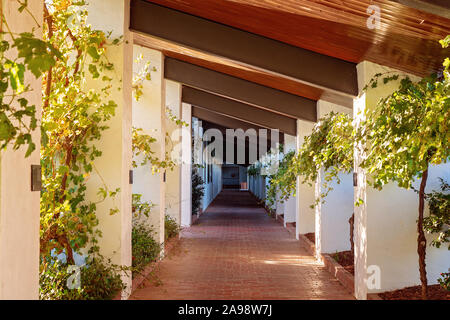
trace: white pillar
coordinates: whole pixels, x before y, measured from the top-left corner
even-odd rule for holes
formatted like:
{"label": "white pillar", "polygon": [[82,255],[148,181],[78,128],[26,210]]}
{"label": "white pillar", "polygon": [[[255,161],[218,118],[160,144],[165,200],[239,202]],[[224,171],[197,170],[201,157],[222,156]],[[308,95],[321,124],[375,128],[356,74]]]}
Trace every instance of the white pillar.
{"label": "white pillar", "polygon": [[[113,76],[115,79],[113,85],[118,86],[122,90],[112,90],[110,99],[115,101],[118,106],[115,111],[115,116],[106,124],[110,127],[103,135],[99,145],[103,156],[95,161],[95,165],[102,177],[93,175],[87,184],[87,197],[94,201],[98,200],[97,192],[103,181],[112,190],[120,187],[120,192],[115,200],[109,199],[97,205],[97,215],[99,219],[99,228],[103,234],[99,241],[99,246],[103,255],[110,258],[113,263],[125,266],[131,266],[131,186],[129,182],[129,171],[131,167],[131,122],[132,114],[131,110],[132,100],[131,86],[132,78],[132,37],[128,30],[129,22],[129,1],[115,0],[97,0],[89,3],[88,8],[89,13],[88,22],[96,29],[102,30],[107,33],[111,31],[111,37],[115,38],[123,36],[122,44],[108,47],[106,54],[110,62],[114,64]],[[122,277],[130,290],[131,283],[131,275]],[[87,87],[96,88],[99,84],[88,80]],[[116,206],[120,211],[111,216],[109,210]],[[122,298],[128,298],[129,290],[125,290],[122,294]]]}
{"label": "white pillar", "polygon": [[[366,173],[359,166],[363,154],[357,149],[355,153],[355,171],[358,175],[354,194],[355,200],[362,199],[365,204],[355,207],[355,294],[358,299],[366,299],[367,293],[386,291],[420,284],[418,265],[417,243],[418,196],[414,191],[400,188],[394,183],[388,183],[381,192],[366,185]],[[363,119],[361,111],[375,107],[379,99],[386,96],[395,90],[399,86],[394,81],[386,85],[379,84],[377,88],[372,88],[355,99],[354,106],[354,115],[355,123],[359,124]],[[447,270],[450,263],[450,255],[445,245],[438,249],[428,245],[426,259],[428,284],[436,284],[440,273]],[[365,61],[357,65],[358,77],[358,85],[360,89],[364,87],[376,73],[392,72],[399,74],[403,73],[386,67]],[[438,176],[450,181],[450,163],[437,166],[430,166],[426,192],[439,189]],[[367,288],[366,283],[368,278],[375,276],[379,272],[380,286]],[[420,181],[416,181],[413,186],[418,190]],[[427,235],[428,244],[435,235]],[[428,216],[428,205],[424,214]],[[414,81],[417,77],[409,75]]]}
{"label": "white pillar", "polygon": [[[372,259],[377,255],[376,250],[370,250],[368,238],[369,225],[368,212],[373,205],[367,201],[372,202],[372,195],[376,196],[376,191],[367,186],[366,179],[366,172],[358,166],[365,154],[361,151],[362,145],[356,145],[354,153],[354,170],[357,175],[357,185],[354,189],[354,203],[360,199],[364,200],[362,204],[354,207],[355,217],[354,223],[355,263],[355,298],[364,300],[367,299],[368,288],[366,284],[368,276],[367,271],[369,264],[369,251]],[[396,89],[394,83],[383,86],[374,90],[372,89],[363,94],[362,89],[378,71],[384,72],[389,70],[388,69],[369,62],[363,62],[357,65],[358,79],[358,86],[360,91],[360,95],[354,102],[353,114],[355,126],[359,126],[364,119],[364,111],[369,107],[373,107],[377,104],[375,100],[383,95],[386,95]],[[373,214],[378,215],[382,213],[378,208]],[[388,194],[386,199],[390,199]],[[405,270],[406,266],[401,268]],[[390,244],[394,245],[394,241]]]}
{"label": "white pillar", "polygon": [[[333,190],[328,193],[324,203],[320,204],[316,207],[316,252],[319,257],[321,253],[332,253],[342,251],[350,250],[350,241],[349,234],[350,226],[348,221],[353,213],[353,183],[352,174],[347,174],[339,173],[340,184],[334,182],[330,183]],[[317,101],[317,115],[319,119],[325,116],[331,112],[348,114],[352,118],[352,109],[321,100]],[[316,187],[316,196],[320,195],[324,181],[324,173],[321,169],[318,180],[319,184]]]}
{"label": "white pillar", "polygon": [[[296,210],[297,196],[295,195],[296,196],[291,195],[284,203],[284,222],[286,227],[286,223],[296,222]],[[297,137],[286,134],[284,136],[285,145],[284,143],[284,153],[286,154],[291,151],[295,151],[297,147]]]}
{"label": "white pillar", "polygon": [[[285,204],[280,200],[281,196],[281,192],[278,191],[276,195],[276,202],[274,206],[275,208],[276,215],[284,215],[285,213]],[[268,203],[268,201],[265,202]]]}
{"label": "white pillar", "polygon": [[[23,147],[16,151],[12,150],[11,146],[0,152],[0,300],[7,299],[39,299],[39,221],[40,211],[39,207],[40,195],[38,191],[32,192],[30,179],[31,171],[31,165],[39,165],[40,161],[39,151],[40,147],[40,132],[39,127],[32,133],[32,139],[36,146],[36,150],[29,157],[25,158],[25,148]],[[10,0],[1,0],[0,7],[12,31],[17,32],[30,32],[36,25],[31,16],[26,13],[18,13],[18,2]],[[40,119],[41,107],[41,92],[42,84],[40,79],[36,80],[31,73],[26,73],[25,78],[32,91],[26,95],[30,105],[35,103],[37,115]],[[42,21],[43,13],[43,0],[29,1],[28,8],[34,16]],[[35,32],[35,36],[41,36],[40,30]]]}
{"label": "white pillar", "polygon": [[[181,136],[182,126],[166,117],[166,129],[168,136],[166,140],[166,151],[170,156],[172,160],[176,164],[172,170],[167,170],[166,177],[166,213],[173,218],[179,225],[181,222],[181,149]],[[181,84],[170,80],[165,80],[166,94],[166,107],[170,109],[173,116],[174,116],[178,119],[182,119]]]}
{"label": "white pillar", "polygon": [[[157,140],[152,145],[152,151],[155,151],[154,156],[160,159],[165,159],[165,124],[166,120],[165,101],[164,58],[162,52],[140,46],[134,45],[134,57],[143,56],[142,61],[134,64],[134,72],[138,72],[146,62],[150,62],[152,67],[155,67],[156,71],[151,73],[151,81],[144,81],[142,90],[143,94],[138,101],[133,100],[133,126],[137,128],[142,128],[145,134],[149,135]],[[152,173],[151,166],[147,165],[137,167],[134,171],[134,176],[133,193],[142,194],[142,200],[151,202],[156,206],[152,208],[148,223],[152,226],[155,232],[155,237],[158,242],[164,244],[164,219],[166,206],[165,203],[165,193],[164,168],[158,172]],[[138,158],[134,160],[139,164],[141,160]]]}
{"label": "white pillar", "polygon": [[265,201],[264,200],[264,189],[266,185],[266,178],[265,176],[261,176],[260,179],[260,196],[261,200]]}
{"label": "white pillar", "polygon": [[[301,183],[300,177],[297,177],[296,195],[297,199],[296,204],[296,236],[299,240],[299,235],[314,232],[315,230],[315,212],[310,206],[314,204],[315,194],[314,186],[309,186],[311,185]],[[297,120],[297,151],[301,148],[305,137],[311,134],[314,124],[313,122],[301,120]]]}
{"label": "white pillar", "polygon": [[[194,164],[198,164],[202,165],[203,163],[203,146],[201,129],[200,125],[202,121],[195,117],[193,118],[192,119],[192,123],[193,145],[193,152]],[[203,170],[199,170],[199,173],[202,177],[203,179],[202,172]]]}
{"label": "white pillar", "polygon": [[192,121],[191,104],[182,103],[182,120],[190,125],[182,129],[182,153],[181,176],[181,226],[190,226],[192,223],[192,153]]}

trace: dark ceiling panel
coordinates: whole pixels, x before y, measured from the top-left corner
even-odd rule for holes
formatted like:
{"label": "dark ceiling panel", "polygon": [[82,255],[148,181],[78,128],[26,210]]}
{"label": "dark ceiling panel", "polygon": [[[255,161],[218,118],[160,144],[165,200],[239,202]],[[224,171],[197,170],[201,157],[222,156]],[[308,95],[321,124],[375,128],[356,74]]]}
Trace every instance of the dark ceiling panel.
{"label": "dark ceiling panel", "polygon": [[316,101],[297,96],[234,77],[171,58],[166,58],[164,71],[165,73],[165,78],[220,95],[232,98],[259,107],[295,118],[312,121],[316,121],[317,117],[316,112]]}
{"label": "dark ceiling panel", "polygon": [[269,129],[259,126],[255,125],[251,123],[235,119],[206,109],[193,106],[192,109],[192,116],[209,122],[214,123],[223,127],[235,129],[242,129],[245,131],[249,129],[255,129],[257,132],[261,129]]}
{"label": "dark ceiling panel", "polygon": [[259,84],[265,86],[312,100],[323,100],[347,107],[352,108],[353,104],[353,96],[322,88],[318,88],[303,82],[300,80],[269,72],[268,71],[245,65],[220,57],[202,52],[142,33],[133,32],[133,42],[137,45],[160,51],[166,56],[205,68]]}
{"label": "dark ceiling panel", "polygon": [[186,86],[183,86],[182,91],[182,101],[198,107],[203,108],[234,118],[255,124],[267,128],[278,129],[282,132],[296,136],[297,132],[296,123],[296,119],[288,117],[239,102]]}

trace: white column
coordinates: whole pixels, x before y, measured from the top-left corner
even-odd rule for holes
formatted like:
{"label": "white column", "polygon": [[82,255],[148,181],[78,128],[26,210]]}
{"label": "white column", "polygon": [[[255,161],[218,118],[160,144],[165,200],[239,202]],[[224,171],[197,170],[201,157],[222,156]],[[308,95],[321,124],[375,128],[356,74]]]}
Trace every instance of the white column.
{"label": "white column", "polygon": [[258,183],[259,188],[258,191],[258,196],[262,201],[263,197],[263,189],[265,185],[265,178],[261,176],[259,176]]}
{"label": "white column", "polygon": [[[366,284],[368,278],[367,267],[375,262],[375,265],[379,265],[381,261],[376,258],[383,252],[379,252],[382,247],[377,248],[375,243],[376,239],[374,230],[371,231],[373,241],[368,239],[369,231],[372,227],[369,220],[369,210],[374,216],[384,216],[382,210],[379,206],[384,202],[390,203],[392,198],[386,191],[378,192],[370,188],[367,184],[365,171],[358,166],[365,154],[359,149],[363,146],[356,146],[354,154],[354,170],[357,174],[357,185],[354,189],[354,203],[362,198],[363,204],[354,207],[355,217],[354,223],[355,229],[354,233],[355,253],[355,298],[364,300],[367,299],[368,288]],[[358,86],[360,90],[360,96],[354,102],[353,114],[355,126],[360,126],[360,122],[364,119],[364,112],[367,108],[376,106],[377,99],[387,95],[395,89],[396,85],[393,83],[362,93],[362,89],[377,72],[383,72],[390,71],[389,69],[369,62],[363,62],[357,65],[358,79]],[[384,193],[385,198],[383,202],[374,203],[376,196]],[[397,262],[402,265],[402,272],[408,273],[406,270],[408,262],[406,261]],[[396,229],[391,236],[391,246],[395,246],[395,240],[392,239],[399,229]],[[384,220],[393,222],[392,217],[387,217],[384,219],[376,219],[380,221]],[[394,256],[390,253],[386,256],[395,261]],[[396,228],[405,223],[406,218],[400,225],[392,223]],[[409,212],[403,217],[413,216]],[[397,213],[390,212],[389,214],[397,215]],[[415,202],[412,196],[409,200]],[[381,275],[388,275],[384,271]],[[385,200],[390,198],[390,202]],[[401,194],[395,194],[396,197]]]}
{"label": "white column", "polygon": [[[331,253],[350,250],[350,241],[349,234],[350,226],[348,221],[353,213],[353,183],[352,174],[342,174],[338,175],[341,181],[340,184],[334,182],[330,184],[333,190],[329,192],[324,202],[316,207],[316,249],[318,256],[322,253]],[[321,100],[317,101],[317,115],[319,119],[325,116],[331,112],[348,114],[352,118],[352,109]],[[322,185],[324,182],[324,172],[321,171],[318,178],[319,184],[316,190],[316,196],[323,192]]]}
{"label": "white column", "polygon": [[[290,196],[284,203],[284,221],[286,227],[286,223],[296,222],[296,209],[297,197],[296,195],[294,196]],[[291,151],[295,151],[297,147],[297,140],[296,136],[293,136],[286,134],[284,136],[284,153],[286,154]]]}
{"label": "white column", "polygon": [[[285,214],[285,204],[280,200],[281,196],[281,193],[279,192],[277,192],[276,197],[275,209],[276,215],[281,215]],[[265,202],[268,203],[268,201]]]}
{"label": "white column", "polygon": [[[315,194],[314,186],[309,186],[311,185],[301,183],[300,177],[297,177],[296,206],[296,236],[299,240],[299,235],[314,232],[315,230],[315,212],[310,206],[314,204]],[[310,135],[314,126],[313,122],[301,120],[297,120],[297,150],[300,149],[304,141],[305,136]]]}
{"label": "white column", "polygon": [[[166,177],[166,213],[173,218],[179,225],[181,222],[181,149],[181,136],[182,126],[166,117],[166,129],[168,136],[166,140],[166,152],[168,152],[171,158],[176,164],[172,170],[167,170]],[[166,94],[166,107],[170,109],[173,116],[174,116],[178,119],[182,119],[181,84],[170,80],[165,80]]]}
{"label": "white column", "polygon": [[[131,108],[132,102],[131,84],[132,80],[132,37],[128,30],[129,22],[129,1],[115,0],[97,0],[89,3],[88,9],[89,13],[88,22],[96,29],[102,30],[107,33],[111,31],[111,37],[115,38],[123,36],[123,40],[120,45],[107,48],[107,56],[110,62],[114,64],[114,75],[115,79],[113,85],[118,86],[122,90],[113,90],[109,98],[119,104],[115,111],[115,116],[106,124],[110,127],[103,135],[99,145],[103,156],[95,161],[95,165],[102,177],[94,175],[90,178],[87,188],[87,197],[95,202],[98,198],[97,192],[103,181],[111,191],[120,187],[120,194],[114,200],[109,199],[97,205],[97,215],[99,219],[99,228],[103,234],[99,241],[99,246],[104,256],[111,258],[113,263],[125,266],[131,265],[131,186],[129,182],[129,171],[131,167],[131,124],[132,112]],[[130,287],[132,275],[123,277],[124,282]],[[87,86],[95,89],[98,84],[88,80]],[[110,215],[109,210],[116,207],[120,210],[116,214]],[[125,290],[121,298],[127,298],[130,290]]]}
{"label": "white column", "polygon": [[[15,151],[9,145],[7,150],[2,150],[0,154],[0,300],[7,299],[39,299],[39,219],[40,211],[39,207],[40,195],[38,191],[32,192],[30,179],[31,171],[31,165],[39,165],[40,161],[39,153],[40,147],[40,132],[39,127],[32,133],[32,139],[36,146],[36,150],[29,157],[25,158],[26,147]],[[18,13],[18,2],[10,0],[1,0],[0,6],[11,29],[15,32],[30,32],[36,25],[31,16],[26,13]],[[35,103],[37,116],[40,117],[41,109],[41,92],[42,84],[40,79],[36,80],[31,73],[26,73],[25,78],[32,90],[26,97],[30,105]],[[43,13],[43,0],[29,1],[28,8],[34,16],[42,21]],[[40,37],[41,33],[37,31],[34,35]]]}
{"label": "white column", "polygon": [[190,226],[192,223],[192,199],[191,195],[192,193],[192,125],[191,104],[182,103],[182,120],[190,125],[188,127],[184,127],[182,131],[182,153],[181,176],[181,226]]}
{"label": "white column", "polygon": [[[366,284],[367,278],[367,227],[366,176],[364,171],[359,166],[362,160],[364,154],[362,151],[363,146],[359,143],[354,146],[354,173],[356,174],[357,182],[357,186],[354,187],[354,202],[364,201],[358,206],[354,206],[354,293],[356,298],[360,300],[367,300],[367,288]],[[363,113],[359,117],[360,112],[364,112],[366,99],[364,94],[361,96],[354,100],[354,126],[360,126],[360,121],[364,120]],[[359,87],[366,81],[364,80],[360,80]]]}
{"label": "white column", "polygon": [[[420,284],[418,265],[417,239],[418,195],[412,190],[402,189],[392,182],[385,186],[381,192],[366,185],[366,174],[358,165],[364,155],[356,150],[355,155],[355,170],[358,175],[358,184],[355,188],[355,201],[360,198],[365,201],[363,205],[355,206],[355,294],[358,299],[366,299],[366,294],[371,293],[397,289]],[[398,84],[392,82],[386,85],[380,84],[375,89],[371,88],[354,101],[354,120],[358,125],[363,118],[361,111],[375,106],[379,99],[388,95],[397,88]],[[428,284],[436,284],[440,273],[447,270],[450,263],[450,257],[446,245],[438,249],[428,245],[426,259]],[[365,61],[357,65],[358,77],[358,85],[360,89],[364,87],[376,73],[392,72],[402,74],[401,72],[369,62]],[[437,166],[430,166],[426,192],[430,192],[439,188],[438,176],[450,181],[450,163]],[[372,281],[378,273],[380,284],[378,288],[373,286],[367,287],[365,282],[376,283]],[[427,235],[428,244],[435,235]],[[420,181],[416,181],[414,187],[418,190]],[[424,215],[428,216],[428,205]],[[413,80],[418,79],[410,75]]]}
{"label": "white column", "polygon": [[[151,73],[151,81],[144,81],[142,90],[143,94],[138,101],[133,100],[133,126],[137,128],[142,128],[145,134],[149,135],[157,140],[152,145],[154,156],[164,160],[165,154],[165,124],[166,120],[165,101],[164,60],[163,54],[159,51],[134,45],[134,57],[143,56],[142,61],[134,64],[134,72],[138,72],[146,62],[150,62],[152,67],[155,67],[156,71]],[[164,241],[164,219],[166,206],[165,201],[165,193],[164,170],[162,169],[158,172],[152,173],[151,166],[147,164],[144,166],[140,166],[134,170],[134,176],[133,193],[142,194],[142,200],[151,202],[156,206],[152,208],[148,223],[154,228],[156,240],[163,245]],[[134,160],[139,164],[141,160],[138,158]]]}
{"label": "white column", "polygon": [[[203,156],[202,152],[203,148],[202,144],[202,139],[200,129],[200,120],[197,118],[192,118],[192,125],[193,131],[192,129],[193,139],[193,150],[194,164],[203,164]],[[203,170],[199,170],[199,173],[202,177],[203,179],[202,172]]]}
{"label": "white column", "polygon": [[[321,204],[320,202],[316,204],[314,208],[315,212],[315,254],[316,258],[320,261],[322,261],[322,255],[321,257],[322,249],[322,229],[323,231],[322,223]],[[319,170],[316,182],[314,186],[315,190],[315,200],[319,198],[320,197],[321,189],[321,183],[323,174],[323,170]]]}

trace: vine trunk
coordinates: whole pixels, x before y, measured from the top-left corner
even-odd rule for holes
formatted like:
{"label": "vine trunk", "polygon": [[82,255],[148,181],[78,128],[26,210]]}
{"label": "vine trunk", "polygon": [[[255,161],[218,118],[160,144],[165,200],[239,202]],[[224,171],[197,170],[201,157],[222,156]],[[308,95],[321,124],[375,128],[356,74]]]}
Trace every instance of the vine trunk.
{"label": "vine trunk", "polygon": [[424,231],[423,224],[424,213],[425,191],[428,175],[428,167],[423,173],[420,186],[419,195],[419,215],[417,223],[418,231],[418,236],[417,240],[418,244],[417,250],[419,257],[419,268],[421,284],[421,291],[423,300],[427,300],[428,294],[427,285],[426,262],[426,243],[427,243]]}

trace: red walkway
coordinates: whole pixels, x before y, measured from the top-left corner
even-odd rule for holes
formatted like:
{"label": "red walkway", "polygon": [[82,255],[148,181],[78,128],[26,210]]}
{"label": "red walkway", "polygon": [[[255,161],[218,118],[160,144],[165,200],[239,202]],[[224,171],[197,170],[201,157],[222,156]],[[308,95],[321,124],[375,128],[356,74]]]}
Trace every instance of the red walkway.
{"label": "red walkway", "polygon": [[277,222],[266,215],[263,209],[258,207],[252,197],[246,192],[227,190],[222,192],[194,226],[183,231],[181,241],[160,264],[152,279],[146,282],[145,287],[137,290],[132,294],[131,299],[338,299],[352,299],[352,295],[347,292],[344,287],[310,256],[302,246]]}

